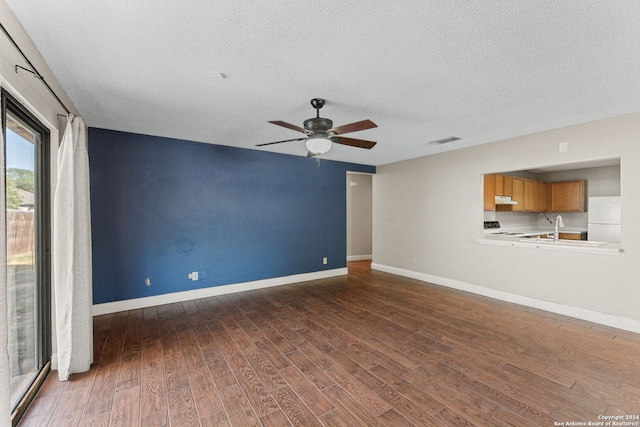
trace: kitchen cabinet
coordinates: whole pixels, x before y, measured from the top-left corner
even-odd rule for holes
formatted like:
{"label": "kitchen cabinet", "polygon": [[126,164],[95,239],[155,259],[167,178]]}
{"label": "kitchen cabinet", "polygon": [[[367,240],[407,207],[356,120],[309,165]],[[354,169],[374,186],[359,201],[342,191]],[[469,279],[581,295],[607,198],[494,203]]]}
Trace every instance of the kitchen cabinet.
{"label": "kitchen cabinet", "polygon": [[495,196],[503,196],[512,197],[513,193],[513,177],[500,174],[486,174],[484,177],[484,210],[486,211],[490,210],[511,211],[511,205],[495,205]]}
{"label": "kitchen cabinet", "polygon": [[545,182],[535,181],[535,203],[534,212],[548,212],[550,205],[550,184]]}
{"label": "kitchen cabinet", "polygon": [[517,204],[511,206],[511,211],[520,212],[532,212],[535,208],[535,181],[528,179],[516,177],[512,177],[513,183],[512,200],[517,202]]}
{"label": "kitchen cabinet", "polygon": [[513,200],[518,202],[518,205],[513,206],[512,211],[531,212],[547,212],[549,209],[549,184],[539,181],[522,178],[517,178],[513,177]]}
{"label": "kitchen cabinet", "polygon": [[550,212],[585,212],[585,180],[578,180],[576,181],[572,181],[554,182],[550,184],[550,199],[551,201]]}
{"label": "kitchen cabinet", "polygon": [[511,205],[511,210],[513,211],[520,212],[525,211],[525,181],[523,178],[513,177],[512,196],[513,201],[518,203],[515,205]]}
{"label": "kitchen cabinet", "polygon": [[504,178],[505,176],[501,174],[494,174],[495,184],[494,197],[495,195],[499,196],[503,196],[504,190]]}
{"label": "kitchen cabinet", "polygon": [[484,210],[489,211],[496,210],[495,199],[495,193],[496,189],[495,185],[496,179],[496,174],[484,174]]}
{"label": "kitchen cabinet", "polygon": [[511,197],[513,192],[513,177],[500,174],[495,174],[495,196],[506,196]]}
{"label": "kitchen cabinet", "polygon": [[505,176],[504,181],[504,195],[507,196],[512,197],[513,191],[513,177],[511,176]]}
{"label": "kitchen cabinet", "polygon": [[[499,174],[485,174],[484,179],[484,211],[544,212],[585,212],[585,180],[547,183],[530,179]],[[496,205],[494,196],[506,196],[518,203],[514,205],[501,204]]]}
{"label": "kitchen cabinet", "polygon": [[559,239],[568,240],[587,240],[587,232],[582,232],[578,233],[559,233]]}
{"label": "kitchen cabinet", "polygon": [[524,181],[524,211],[531,212],[535,211],[536,206],[535,202],[536,200],[535,185],[535,181],[526,179]]}

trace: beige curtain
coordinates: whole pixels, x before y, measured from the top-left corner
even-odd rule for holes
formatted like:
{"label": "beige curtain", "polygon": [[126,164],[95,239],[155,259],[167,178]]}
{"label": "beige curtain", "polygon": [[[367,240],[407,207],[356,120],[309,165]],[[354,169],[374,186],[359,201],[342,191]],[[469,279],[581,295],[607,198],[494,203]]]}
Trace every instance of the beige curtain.
{"label": "beige curtain", "polygon": [[60,380],[67,381],[70,374],[88,371],[93,360],[92,295],[92,271],[88,156],[87,145],[87,128],[82,118],[69,115],[58,153],[58,174],[53,206],[53,272],[55,291],[58,374]]}

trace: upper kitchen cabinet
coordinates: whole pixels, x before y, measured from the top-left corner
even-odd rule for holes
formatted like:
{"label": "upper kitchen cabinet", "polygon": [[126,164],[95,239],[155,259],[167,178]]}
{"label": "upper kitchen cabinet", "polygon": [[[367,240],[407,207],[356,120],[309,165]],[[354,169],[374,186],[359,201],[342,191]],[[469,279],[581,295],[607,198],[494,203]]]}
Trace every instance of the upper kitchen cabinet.
{"label": "upper kitchen cabinet", "polygon": [[535,181],[535,193],[534,212],[545,212],[549,211],[550,207],[550,185],[551,184],[539,181]]}
{"label": "upper kitchen cabinet", "polygon": [[[580,162],[545,166],[519,170],[508,171],[486,175],[491,188],[485,187],[485,210],[529,213],[546,212],[560,213],[571,212],[586,212],[589,197],[617,196],[621,195],[620,180],[620,158],[611,158],[584,162]],[[484,219],[489,220],[495,219],[495,215],[486,214]],[[513,214],[510,219],[517,221],[521,218]],[[536,216],[536,221],[541,218]],[[534,220],[532,216],[527,218]]]}
{"label": "upper kitchen cabinet", "polygon": [[[503,211],[520,211],[524,209],[524,179],[500,174],[486,174],[484,177],[484,211],[491,211],[496,210]],[[517,202],[520,206],[512,202]]]}
{"label": "upper kitchen cabinet", "polygon": [[550,210],[552,212],[585,212],[585,180],[572,181],[554,182],[550,184],[551,189],[550,194],[551,203]]}
{"label": "upper kitchen cabinet", "polygon": [[525,206],[524,202],[525,198],[525,183],[524,185],[525,180],[523,178],[513,177],[512,196],[512,200],[518,204],[509,206],[511,211],[525,211]]}
{"label": "upper kitchen cabinet", "polygon": [[504,175],[499,174],[495,174],[494,177],[495,182],[495,186],[494,195],[503,195],[504,191]]}
{"label": "upper kitchen cabinet", "polygon": [[503,196],[512,197],[513,193],[513,177],[500,174],[495,174],[495,196]]}
{"label": "upper kitchen cabinet", "polygon": [[536,205],[535,181],[528,179],[524,179],[524,211],[531,212],[535,211]]}
{"label": "upper kitchen cabinet", "polygon": [[495,202],[496,180],[496,174],[484,174],[484,210],[486,211],[495,210],[496,208]]}
{"label": "upper kitchen cabinet", "polygon": [[[584,212],[585,206],[585,180],[554,182],[550,183],[524,178],[499,174],[486,174],[484,178],[484,211],[538,212]],[[496,203],[499,198],[504,199]]]}
{"label": "upper kitchen cabinet", "polygon": [[510,205],[496,204],[496,196],[507,197],[511,198],[513,194],[513,177],[500,174],[486,174],[484,177],[484,210],[510,210]]}

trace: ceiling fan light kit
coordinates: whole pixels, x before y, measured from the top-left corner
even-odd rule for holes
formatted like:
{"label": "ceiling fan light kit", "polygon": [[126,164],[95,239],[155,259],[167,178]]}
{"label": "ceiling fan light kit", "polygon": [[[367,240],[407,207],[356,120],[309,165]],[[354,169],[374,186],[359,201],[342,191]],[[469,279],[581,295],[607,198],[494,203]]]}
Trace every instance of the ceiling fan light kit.
{"label": "ceiling fan light kit", "polygon": [[334,143],[360,148],[371,149],[377,142],[363,140],[352,138],[339,137],[338,135],[377,127],[377,125],[370,120],[363,120],[334,128],[332,120],[325,118],[319,117],[319,110],[325,105],[325,100],[321,98],[315,98],[310,101],[312,106],[316,111],[316,117],[305,120],[303,124],[304,128],[282,121],[270,121],[270,123],[300,132],[305,133],[306,137],[273,142],[269,143],[257,144],[257,146],[263,146],[292,141],[299,141],[304,140],[308,151],[308,156],[315,157],[324,154],[329,151]]}
{"label": "ceiling fan light kit", "polygon": [[315,135],[306,140],[306,145],[308,151],[314,155],[319,155],[324,154],[329,151],[332,146],[332,142],[331,139],[320,136],[316,136]]}

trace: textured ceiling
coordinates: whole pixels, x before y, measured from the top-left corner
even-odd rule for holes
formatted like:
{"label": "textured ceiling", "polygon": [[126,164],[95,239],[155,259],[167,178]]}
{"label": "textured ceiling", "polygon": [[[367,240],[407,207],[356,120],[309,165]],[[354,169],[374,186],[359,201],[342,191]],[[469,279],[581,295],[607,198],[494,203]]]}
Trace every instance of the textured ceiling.
{"label": "textured ceiling", "polygon": [[[304,144],[299,141],[257,148],[255,144],[302,136],[297,132],[270,124],[267,120],[281,120],[298,125],[315,114],[308,101],[316,96],[328,100],[320,114],[340,125],[370,118],[379,128],[346,135],[379,142],[371,151],[335,145],[325,158],[377,165],[623,114],[640,111],[640,3],[636,0],[603,1],[599,0],[564,1],[494,0],[387,1],[345,0],[306,1],[190,0],[138,1],[6,0],[89,126],[306,156]],[[451,136],[459,136],[462,140],[439,146],[427,142]]]}

